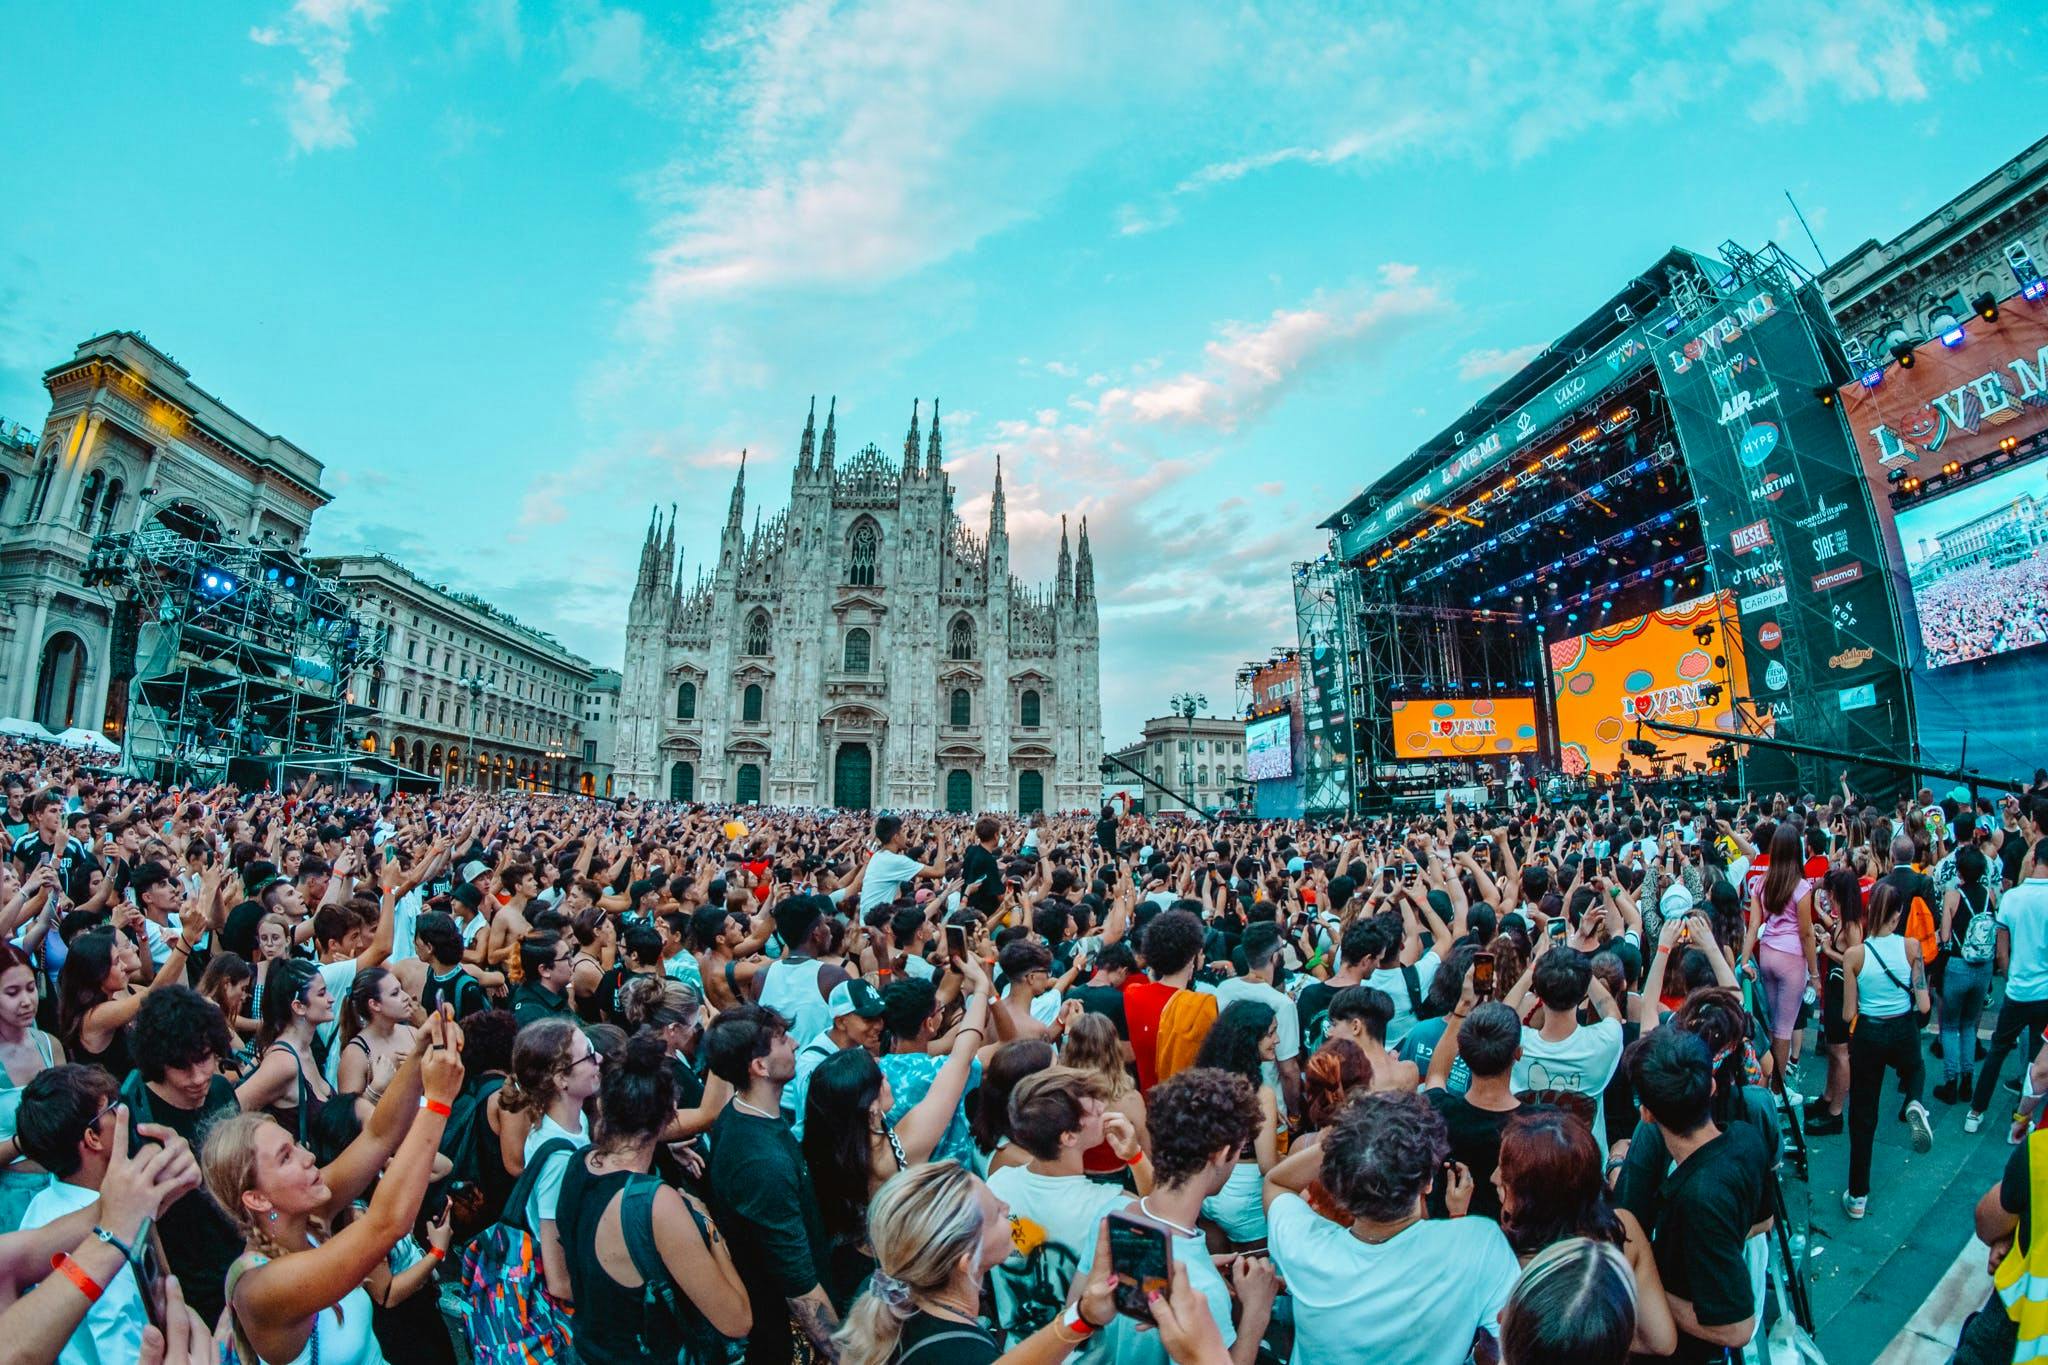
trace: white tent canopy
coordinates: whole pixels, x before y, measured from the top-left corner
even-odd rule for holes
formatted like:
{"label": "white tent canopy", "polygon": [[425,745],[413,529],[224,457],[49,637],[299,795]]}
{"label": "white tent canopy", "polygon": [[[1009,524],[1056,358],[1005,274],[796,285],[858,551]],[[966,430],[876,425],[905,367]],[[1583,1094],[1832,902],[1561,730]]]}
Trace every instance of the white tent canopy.
{"label": "white tent canopy", "polygon": [[54,737],[45,728],[33,721],[15,717],[0,719],[0,735],[47,742]]}
{"label": "white tent canopy", "polygon": [[99,733],[79,727],[73,727],[56,736],[57,742],[66,746],[107,755],[119,755],[120,747]]}

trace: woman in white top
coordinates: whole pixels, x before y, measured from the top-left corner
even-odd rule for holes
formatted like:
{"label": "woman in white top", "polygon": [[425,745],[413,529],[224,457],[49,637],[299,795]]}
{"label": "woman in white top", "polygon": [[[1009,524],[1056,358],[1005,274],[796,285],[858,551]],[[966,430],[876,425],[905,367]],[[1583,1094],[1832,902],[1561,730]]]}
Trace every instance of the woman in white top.
{"label": "woman in white top", "polygon": [[[228,1317],[244,1358],[279,1365],[319,1360],[322,1365],[382,1365],[384,1358],[372,1330],[372,1303],[362,1284],[417,1219],[450,1105],[461,1088],[460,1031],[450,1020],[437,1015],[421,1033],[418,1043],[356,1140],[325,1168],[281,1126],[262,1114],[239,1114],[216,1125],[205,1143],[203,1163],[208,1191],[239,1227],[247,1248],[227,1275]],[[328,1228],[374,1180],[377,1186],[366,1211],[337,1232]]]}
{"label": "woman in white top", "polygon": [[1931,1123],[1921,1097],[1924,1084],[1924,1064],[1919,1041],[1919,1016],[1930,1008],[1926,974],[1918,940],[1898,933],[1907,904],[1896,885],[1882,879],[1871,887],[1864,940],[1844,953],[1844,1016],[1851,1021],[1849,1114],[1850,1168],[1843,1203],[1848,1218],[1861,1219],[1867,1209],[1872,1151],[1885,1068],[1897,1071],[1916,1152],[1929,1151],[1932,1143]]}
{"label": "woman in white top", "polygon": [[583,1107],[600,1089],[602,1057],[573,1019],[552,1016],[529,1024],[519,1032],[512,1053],[511,1078],[500,1093],[500,1108],[508,1114],[528,1114],[535,1119],[521,1146],[521,1168],[536,1159],[547,1143],[567,1140],[568,1148],[558,1147],[535,1178],[526,1215],[527,1224],[540,1250],[548,1294],[565,1303],[574,1298],[569,1269],[555,1214],[570,1154],[591,1144]]}
{"label": "woman in white top", "polygon": [[34,1026],[38,1000],[34,966],[25,951],[10,943],[0,943],[0,1234],[17,1230],[29,1202],[51,1181],[47,1173],[35,1163],[20,1157],[15,1134],[23,1087],[41,1071],[66,1060],[60,1043]]}

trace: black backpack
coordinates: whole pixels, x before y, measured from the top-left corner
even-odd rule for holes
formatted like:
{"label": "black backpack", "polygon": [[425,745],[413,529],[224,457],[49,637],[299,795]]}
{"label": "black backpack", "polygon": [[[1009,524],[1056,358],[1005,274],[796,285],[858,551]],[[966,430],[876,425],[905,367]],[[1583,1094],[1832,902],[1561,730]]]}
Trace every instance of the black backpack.
{"label": "black backpack", "polygon": [[445,980],[430,970],[429,978],[422,990],[421,1007],[431,1015],[443,1001],[450,1004],[457,1022],[490,1007],[482,985],[465,971],[459,969],[453,976]]}

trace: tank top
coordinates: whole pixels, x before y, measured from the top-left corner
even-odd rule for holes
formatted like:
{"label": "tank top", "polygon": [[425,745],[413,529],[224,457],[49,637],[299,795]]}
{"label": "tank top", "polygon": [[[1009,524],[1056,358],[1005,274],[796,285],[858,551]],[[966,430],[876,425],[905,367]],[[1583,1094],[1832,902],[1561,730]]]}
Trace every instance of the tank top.
{"label": "tank top", "polygon": [[[386,1358],[374,1334],[373,1325],[373,1303],[365,1287],[358,1285],[342,1298],[336,1306],[321,1310],[314,1318],[314,1328],[301,1352],[289,1365],[375,1365],[386,1365]],[[269,1259],[259,1253],[250,1253],[246,1269],[253,1269],[267,1263]]]}
{"label": "tank top", "polygon": [[827,1001],[817,988],[822,962],[813,959],[799,962],[777,961],[766,968],[758,1004],[775,1011],[791,1021],[790,1036],[799,1048],[825,1033],[831,1024]]}
{"label": "tank top", "polygon": [[637,1360],[637,1327],[641,1320],[645,1286],[624,1287],[611,1278],[599,1258],[595,1239],[604,1212],[636,1175],[624,1170],[593,1176],[587,1168],[587,1151],[573,1157],[564,1174],[558,1210],[574,1210],[566,1227],[558,1216],[557,1227],[562,1236],[576,1304],[576,1342],[579,1360],[601,1365]]}
{"label": "tank top", "polygon": [[[0,1139],[10,1139],[16,1136],[18,1115],[24,1088],[15,1083],[4,1068],[0,1068]],[[54,1064],[49,1037],[39,1029],[31,1028],[28,1033],[45,1069]]]}
{"label": "tank top", "polygon": [[1913,1008],[1908,988],[1911,980],[1903,936],[1893,933],[1864,940],[1865,960],[1857,975],[1857,1002],[1859,1014],[1876,1019],[1891,1019],[1907,1014]]}

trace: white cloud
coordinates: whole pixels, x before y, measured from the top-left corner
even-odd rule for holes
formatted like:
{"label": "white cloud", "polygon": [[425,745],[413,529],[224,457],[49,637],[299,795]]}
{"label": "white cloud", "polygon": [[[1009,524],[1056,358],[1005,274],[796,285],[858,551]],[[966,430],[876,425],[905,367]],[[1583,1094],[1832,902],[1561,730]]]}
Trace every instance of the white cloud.
{"label": "white cloud", "polygon": [[1055,360],[1046,362],[1043,367],[1046,372],[1064,378],[1072,378],[1078,376],[1078,369],[1071,364]]}
{"label": "white cloud", "polygon": [[354,112],[345,94],[353,84],[346,69],[357,26],[372,27],[388,8],[387,0],[297,0],[276,24],[251,28],[250,39],[261,46],[291,48],[305,62],[305,69],[293,74],[283,109],[295,152],[310,152],[354,146]]}
{"label": "white cloud", "polygon": [[1279,309],[1261,323],[1230,322],[1204,347],[1204,367],[1149,383],[1104,390],[1097,405],[1103,416],[1126,418],[1145,425],[1207,426],[1227,432],[1270,406],[1301,374],[1343,348],[1385,340],[1438,304],[1436,288],[1420,281],[1413,266],[1392,264],[1382,267],[1380,288],[1366,295],[1317,300],[1295,310]]}
{"label": "white cloud", "polygon": [[1461,380],[1470,381],[1507,378],[1541,354],[1547,347],[1539,342],[1508,348],[1482,348],[1471,350],[1459,357],[1458,374]]}
{"label": "white cloud", "polygon": [[563,16],[560,33],[566,59],[561,79],[571,87],[590,80],[623,91],[637,90],[646,78],[648,66],[648,37],[642,15],[634,9],[600,6]]}

